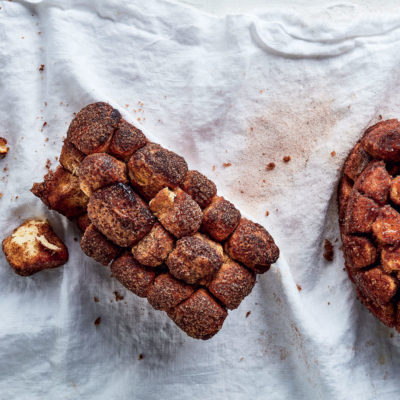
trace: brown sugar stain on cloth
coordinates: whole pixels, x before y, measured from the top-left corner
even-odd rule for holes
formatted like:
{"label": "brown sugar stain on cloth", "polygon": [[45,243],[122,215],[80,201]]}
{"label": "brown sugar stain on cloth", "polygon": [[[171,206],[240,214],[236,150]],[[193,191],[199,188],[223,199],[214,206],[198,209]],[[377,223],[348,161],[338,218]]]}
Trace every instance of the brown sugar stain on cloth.
{"label": "brown sugar stain on cloth", "polygon": [[[246,133],[244,137],[245,148],[240,151],[239,162],[234,164],[242,166],[237,169],[239,184],[231,188],[239,197],[242,190],[246,194],[248,203],[256,204],[269,198],[287,193],[288,186],[292,187],[295,179],[295,174],[300,173],[306,168],[307,162],[314,150],[322,140],[326,140],[332,133],[333,128],[343,111],[335,111],[333,107],[334,99],[322,100],[307,99],[303,96],[292,103],[286,102],[274,102],[263,105],[264,112],[249,119],[247,123]],[[290,154],[290,163],[287,157]],[[285,162],[281,162],[285,158]]]}

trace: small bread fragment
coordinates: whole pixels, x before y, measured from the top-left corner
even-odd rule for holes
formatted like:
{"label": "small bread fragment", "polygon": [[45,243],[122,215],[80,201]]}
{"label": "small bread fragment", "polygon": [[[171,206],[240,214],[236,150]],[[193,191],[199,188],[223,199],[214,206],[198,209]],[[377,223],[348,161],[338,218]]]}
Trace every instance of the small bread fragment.
{"label": "small bread fragment", "polygon": [[354,148],[348,157],[345,163],[344,170],[344,174],[348,177],[354,182],[368,164],[370,159],[368,155],[364,150],[361,144],[359,142]]}
{"label": "small bread fragment", "polygon": [[42,183],[35,183],[31,189],[31,192],[38,197],[50,208],[62,214],[67,217],[75,217],[81,215],[86,212],[86,208],[89,200],[87,196],[80,190],[78,177],[74,175],[59,165],[54,173],[51,171],[47,174],[46,174]]}
{"label": "small bread fragment", "polygon": [[80,164],[83,160],[85,158],[85,154],[78,150],[70,141],[66,139],[63,145],[60,156],[60,163],[63,167],[74,175],[78,176],[78,172]]}
{"label": "small bread fragment", "polygon": [[68,251],[66,247],[53,230],[47,220],[39,219],[27,219],[24,223],[14,230],[12,234],[4,239],[2,244],[4,253],[8,262],[17,274],[23,276],[28,276],[45,269],[55,268],[64,264],[68,261]]}
{"label": "small bread fragment", "polygon": [[211,279],[214,274],[219,270],[223,262],[223,250],[221,245],[214,242],[202,235],[197,233],[196,235],[184,237],[176,242],[176,247],[169,255],[166,263],[172,275],[190,284],[204,283]]}
{"label": "small bread fragment", "polygon": [[109,153],[122,160],[128,162],[133,153],[137,150],[142,147],[147,143],[147,139],[140,129],[137,128],[123,119],[121,119],[116,130],[115,130],[109,149]]}
{"label": "small bread fragment", "polygon": [[338,195],[339,211],[339,221],[341,229],[343,228],[345,214],[347,205],[350,195],[352,191],[352,182],[348,177],[344,175],[339,185]]}
{"label": "small bread fragment", "polygon": [[372,226],[373,233],[376,238],[381,244],[396,245],[400,243],[400,214],[390,206],[386,205],[387,206],[382,207],[378,216]]}
{"label": "small bread fragment", "polygon": [[156,267],[162,264],[167,258],[174,246],[174,238],[164,229],[160,223],[156,222],[149,233],[132,248],[132,253],[135,259],[145,266]]}
{"label": "small bread fragment", "polygon": [[92,224],[90,224],[85,231],[83,236],[81,240],[81,247],[84,253],[98,262],[107,267],[113,259],[118,255],[121,249],[109,240]]}
{"label": "small bread fragment", "polygon": [[388,303],[392,299],[396,292],[398,288],[398,283],[396,279],[391,276],[386,274],[379,268],[375,267],[367,271],[360,271],[355,275],[355,279],[358,287],[364,296],[370,299],[378,305],[383,305]]}
{"label": "small bread fragment", "polygon": [[396,119],[392,119],[390,120],[382,121],[367,129],[364,136],[361,141],[361,143],[365,151],[375,158],[382,159],[386,161],[400,161],[400,122]]}
{"label": "small bread fragment", "polygon": [[[360,300],[372,314],[376,317],[382,322],[389,327],[394,327],[396,322],[396,317],[395,310],[393,303],[389,303],[382,305],[378,305],[373,302],[369,298],[365,297],[361,291],[357,289],[357,295]],[[397,319],[399,322],[399,317]]]}
{"label": "small bread fragment", "polygon": [[153,269],[144,267],[134,259],[131,253],[127,251],[118,258],[113,261],[110,268],[111,268],[112,276],[116,278],[120,283],[139,297],[146,297],[149,289],[153,283],[155,278],[155,273]]}
{"label": "small bread fragment", "polygon": [[205,289],[199,289],[188,299],[181,303],[176,307],[168,312],[168,314],[173,321],[188,335],[194,338],[206,340],[215,335],[221,328],[227,315],[227,311],[215,301]]}
{"label": "small bread fragment", "polygon": [[219,241],[223,241],[232,233],[239,223],[241,216],[240,212],[236,209],[232,203],[222,197],[216,196],[212,200],[211,204],[204,209],[203,214],[202,228],[215,240]]}
{"label": "small bread fragment", "polygon": [[268,270],[271,264],[275,262],[279,256],[279,249],[276,245],[272,237],[266,230],[264,227],[245,218],[241,218],[239,225],[229,238],[225,244],[225,250],[231,258],[240,262],[257,273],[262,273]]}
{"label": "small bread fragment", "polygon": [[0,138],[0,159],[4,158],[7,154],[9,150],[9,147],[7,145],[7,140],[5,138],[1,137]]}
{"label": "small bread fragment", "polygon": [[77,218],[77,224],[79,229],[83,232],[84,232],[91,223],[87,213],[85,213]]}
{"label": "small bread fragment", "polygon": [[399,206],[400,206],[400,176],[397,176],[392,180],[390,188],[390,198],[393,203]]}
{"label": "small bread fragment", "polygon": [[373,161],[368,165],[360,175],[355,183],[354,188],[366,196],[372,199],[376,202],[381,205],[387,201],[389,190],[391,186],[391,178],[386,169],[384,161]]}
{"label": "small bread fragment", "polygon": [[88,215],[93,224],[110,240],[121,247],[125,247],[132,246],[145,236],[151,229],[155,222],[155,218],[151,213],[147,205],[127,184],[122,183],[119,183],[97,190],[90,198],[88,205]]}
{"label": "small bread fragment", "polygon": [[189,195],[179,188],[172,190],[168,188],[164,188],[150,201],[149,205],[150,209],[158,219],[165,229],[171,233],[177,238],[193,234],[199,230],[203,215],[200,207]]}
{"label": "small bread fragment", "polygon": [[148,200],[154,197],[163,187],[168,187],[173,189],[180,185],[184,178],[188,169],[186,161],[175,153],[165,149],[159,145],[154,143],[148,143],[143,147],[136,151],[130,159],[128,165],[130,179],[132,184],[136,190]]}
{"label": "small bread fragment", "polygon": [[383,247],[381,251],[381,261],[382,269],[385,273],[390,274],[393,272],[397,272],[396,273],[400,271],[400,248],[398,247]]}
{"label": "small bread fragment", "polygon": [[343,249],[345,258],[347,262],[352,268],[357,269],[363,268],[373,264],[376,260],[377,256],[377,250],[373,243],[366,237],[358,236],[342,235]]}
{"label": "small bread fragment", "polygon": [[147,294],[147,298],[149,302],[155,309],[167,311],[174,307],[191,296],[194,291],[194,288],[174,278],[167,272],[156,277],[154,283],[150,287]]}
{"label": "small bread fragment", "polygon": [[192,170],[187,172],[184,180],[181,185],[181,188],[193,198],[193,200],[197,202],[201,208],[208,206],[213,198],[217,194],[217,189],[215,184],[205,176],[196,170]]}
{"label": "small bread fragment", "polygon": [[256,281],[255,274],[239,264],[228,258],[221,267],[208,287],[208,290],[229,309],[236,309],[244,298],[252,291]]}
{"label": "small bread fragment", "polygon": [[107,103],[101,102],[90,104],[81,109],[72,121],[67,132],[67,138],[77,149],[86,154],[106,152],[111,142],[114,131],[117,127],[121,116],[119,112]]}
{"label": "small bread fragment", "polygon": [[362,195],[353,189],[347,204],[344,225],[344,230],[346,234],[359,233],[368,233],[372,231],[372,226],[379,213],[379,205],[371,199]]}
{"label": "small bread fragment", "polygon": [[129,181],[128,180],[126,172],[127,168],[125,163],[105,153],[93,153],[93,154],[86,156],[84,160],[81,162],[78,175],[79,175],[80,188],[86,195],[90,197],[92,193],[101,188],[117,182],[126,183]]}

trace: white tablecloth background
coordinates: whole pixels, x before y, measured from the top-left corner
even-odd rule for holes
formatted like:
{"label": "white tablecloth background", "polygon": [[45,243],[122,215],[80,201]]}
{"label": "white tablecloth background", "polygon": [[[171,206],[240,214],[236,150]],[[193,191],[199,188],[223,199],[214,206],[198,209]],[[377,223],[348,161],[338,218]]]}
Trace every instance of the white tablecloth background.
{"label": "white tablecloth background", "polygon": [[[399,335],[381,324],[360,305],[343,269],[336,213],[336,188],[344,157],[368,125],[382,118],[399,116],[400,11],[394,2],[323,2],[306,4],[283,2],[235,15],[212,15],[185,5],[166,1],[0,0],[0,135],[8,139],[11,151],[0,163],[0,229],[3,238],[26,217],[47,216],[70,249],[70,260],[64,267],[25,278],[15,275],[0,255],[0,399],[358,399],[392,399],[398,397],[400,365]],[[82,106],[102,99],[119,108],[128,120],[139,125],[150,138],[186,157],[191,168],[200,170],[216,182],[220,193],[236,204],[243,214],[266,226],[282,249],[279,261],[267,274],[258,277],[256,288],[237,310],[230,313],[220,334],[207,342],[187,338],[168,318],[109,278],[110,271],[92,261],[80,252],[77,230],[66,219],[46,209],[29,191],[33,182],[42,180],[48,158],[54,167],[70,120]],[[334,262],[327,262],[322,256],[325,238],[335,244]],[[274,171],[264,171],[270,161],[276,164]],[[125,297],[122,301],[115,301],[115,290]],[[286,155],[292,156],[288,165],[281,161]],[[96,328],[93,323],[100,315],[102,323]]]}

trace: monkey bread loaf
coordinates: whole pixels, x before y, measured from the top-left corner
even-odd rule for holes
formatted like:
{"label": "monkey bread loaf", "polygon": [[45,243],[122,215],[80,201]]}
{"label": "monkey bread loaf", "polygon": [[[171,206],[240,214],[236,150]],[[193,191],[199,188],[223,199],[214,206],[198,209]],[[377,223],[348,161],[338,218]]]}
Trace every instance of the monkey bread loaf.
{"label": "monkey bread loaf", "polygon": [[[85,106],[72,121],[62,148],[59,168],[44,177],[44,182],[33,184],[32,192],[49,207],[76,221],[83,234],[80,245],[84,253],[106,267],[110,265],[112,276],[137,296],[146,298],[153,308],[163,311],[190,337],[208,340],[220,330],[229,310],[236,309],[254,287],[257,274],[264,273],[279,258],[279,250],[271,236],[262,226],[244,218],[231,202],[218,195],[216,185],[199,171],[189,170],[184,158],[148,140],[142,131],[123,119],[118,111],[108,104],[100,102]],[[381,174],[383,165],[377,165],[378,170],[371,170],[363,185],[363,196],[374,204],[383,203],[386,197],[376,189],[376,196],[371,199],[366,197],[368,182]],[[386,255],[388,268],[397,268],[389,251]],[[363,222],[372,232],[374,220],[366,218]],[[365,258],[373,257],[373,251],[366,247]],[[374,276],[369,276],[362,285],[366,287]],[[393,186],[393,197],[397,196],[397,187]],[[381,304],[387,298],[377,296]],[[393,284],[385,280],[385,285]]]}
{"label": "monkey bread loaf", "polygon": [[400,199],[399,195],[400,185],[400,124],[397,119],[378,122],[366,130],[363,136],[350,153],[345,162],[338,192],[339,220],[346,269],[349,277],[356,287],[358,297],[371,313],[389,327],[395,327],[400,333],[400,311],[398,294],[400,274]]}

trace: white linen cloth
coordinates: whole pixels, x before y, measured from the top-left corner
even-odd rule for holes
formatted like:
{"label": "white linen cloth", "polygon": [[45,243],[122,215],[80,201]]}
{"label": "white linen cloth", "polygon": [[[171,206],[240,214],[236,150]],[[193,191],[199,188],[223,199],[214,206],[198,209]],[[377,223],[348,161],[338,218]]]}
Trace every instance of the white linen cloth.
{"label": "white linen cloth", "polygon": [[[16,276],[0,254],[0,399],[375,399],[398,398],[400,364],[399,335],[376,320],[359,302],[343,268],[337,220],[336,188],[344,159],[365,128],[380,118],[399,117],[400,11],[395,3],[358,5],[353,2],[328,2],[304,8],[287,2],[244,15],[212,16],[187,6],[166,1],[0,0],[0,135],[9,139],[10,153],[0,164],[0,227],[3,239],[26,217],[47,216],[70,250],[70,261],[63,267],[26,278]],[[185,157],[191,168],[200,170],[216,182],[219,193],[227,197],[247,216],[267,227],[281,249],[280,261],[261,277],[251,295],[234,311],[230,312],[221,332],[208,342],[187,338],[164,313],[158,312],[110,278],[110,271],[86,257],[80,250],[77,229],[63,217],[49,210],[28,191],[34,181],[42,181],[47,158],[54,168],[73,112],[94,101],[107,101],[120,110],[125,118],[141,127],[148,137]],[[332,263],[322,257],[325,238],[333,242],[336,254]],[[277,166],[270,172],[264,168],[272,161]],[[114,290],[125,298],[116,302]],[[289,163],[282,162],[284,156],[292,157]]]}

